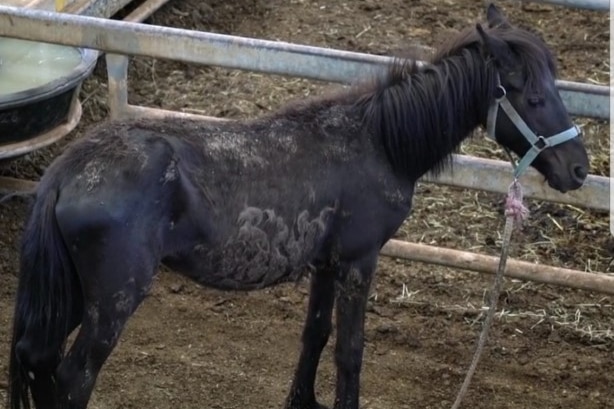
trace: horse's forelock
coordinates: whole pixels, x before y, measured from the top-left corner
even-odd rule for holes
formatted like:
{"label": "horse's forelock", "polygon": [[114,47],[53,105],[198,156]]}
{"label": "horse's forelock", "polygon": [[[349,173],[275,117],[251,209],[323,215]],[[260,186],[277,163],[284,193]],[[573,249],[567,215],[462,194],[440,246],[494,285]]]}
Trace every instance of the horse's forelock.
{"label": "horse's forelock", "polygon": [[[513,27],[500,27],[484,28],[488,34],[496,37],[506,42],[519,59],[527,74],[526,90],[533,90],[539,86],[541,78],[547,73],[557,76],[557,68],[554,56],[539,34],[530,28],[511,26]],[[467,48],[480,46],[480,37],[475,27],[468,27],[444,43],[433,56],[430,62],[434,64]]]}

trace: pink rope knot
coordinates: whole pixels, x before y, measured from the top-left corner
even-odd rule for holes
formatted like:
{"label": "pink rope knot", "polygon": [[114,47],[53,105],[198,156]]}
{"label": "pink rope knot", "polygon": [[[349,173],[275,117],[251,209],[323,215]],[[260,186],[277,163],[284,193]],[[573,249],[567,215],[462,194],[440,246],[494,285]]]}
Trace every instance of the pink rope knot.
{"label": "pink rope knot", "polygon": [[527,207],[523,204],[523,195],[522,188],[519,182],[515,179],[509,187],[508,192],[505,203],[505,217],[513,216],[515,224],[521,224],[528,216],[529,211]]}

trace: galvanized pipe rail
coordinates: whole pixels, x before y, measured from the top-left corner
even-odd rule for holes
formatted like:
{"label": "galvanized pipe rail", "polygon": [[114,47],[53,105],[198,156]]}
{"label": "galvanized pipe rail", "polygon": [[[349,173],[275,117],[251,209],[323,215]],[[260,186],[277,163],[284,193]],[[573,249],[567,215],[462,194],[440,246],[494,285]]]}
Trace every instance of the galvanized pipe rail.
{"label": "galvanized pipe rail", "polygon": [[[390,61],[388,57],[266,40],[194,31],[182,29],[95,18],[85,16],[0,6],[0,36],[5,36],[96,49],[119,54],[144,56],[237,69],[343,83],[381,73],[385,65]],[[573,115],[609,119],[609,87],[566,81],[558,81],[557,86],[568,109]]]}

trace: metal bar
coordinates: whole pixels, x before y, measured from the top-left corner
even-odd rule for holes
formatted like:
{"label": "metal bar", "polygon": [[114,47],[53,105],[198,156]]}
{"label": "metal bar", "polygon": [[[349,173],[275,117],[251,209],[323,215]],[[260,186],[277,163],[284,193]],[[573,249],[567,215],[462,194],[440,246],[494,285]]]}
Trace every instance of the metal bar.
{"label": "metal bar", "polygon": [[20,179],[12,178],[13,177],[0,176],[0,195],[17,195],[31,193],[35,191],[38,185],[37,182]]}
{"label": "metal bar", "polygon": [[603,85],[584,83],[575,82],[563,80],[557,80],[557,85],[559,89],[571,91],[584,92],[589,94],[596,95],[609,96],[610,92],[610,87]]}
{"label": "metal bar", "polygon": [[583,92],[563,90],[559,89],[560,96],[569,113],[574,116],[605,120],[610,120],[610,103],[611,101],[609,96],[598,94],[591,94]]}
{"label": "metal bar", "polygon": [[[490,274],[496,274],[499,262],[498,257],[484,255],[463,251],[395,240],[389,240],[380,251],[382,255],[433,264]],[[590,273],[512,259],[508,259],[504,275],[510,277],[592,291],[614,295],[614,276],[610,276],[603,273]]]}
{"label": "metal bar", "polygon": [[110,119],[119,119],[125,111],[128,104],[128,98],[127,75],[129,60],[127,56],[116,54],[106,54],[108,81],[108,93],[109,113]]}
{"label": "metal bar", "polygon": [[[510,183],[513,181],[513,173],[508,162],[474,157],[466,155],[452,154],[452,167],[435,178],[427,176],[422,179],[423,182],[440,184],[476,190],[506,194]],[[523,175],[521,179],[525,197],[540,200],[574,205],[604,211],[609,210],[609,189],[610,179],[606,177],[593,175],[588,176],[582,188],[563,194],[551,188],[546,184],[542,175],[530,167]],[[225,121],[225,119],[201,115],[184,113],[168,110],[131,105],[127,105],[122,111],[122,118],[174,118],[197,119],[211,121]]]}
{"label": "metal bar", "polygon": [[[106,58],[108,79],[108,98],[111,118],[118,119],[124,114],[128,106],[128,97],[127,76],[129,60],[128,56],[117,54],[108,54]],[[139,6],[123,19],[124,21],[139,22],[143,21],[150,16],[157,10],[170,0],[148,0]]]}
{"label": "metal bar", "polygon": [[522,0],[526,2],[546,3],[565,7],[572,8],[585,9],[599,11],[609,11],[609,5],[610,0]]}
{"label": "metal bar", "polygon": [[127,105],[121,115],[121,119],[138,118],[151,118],[162,119],[171,118],[193,120],[202,120],[220,122],[228,121],[229,119],[213,117],[190,113],[162,109],[158,108],[146,107],[134,105]]}
{"label": "metal bar", "polygon": [[[464,155],[453,155],[453,166],[451,170],[444,172],[437,178],[427,176],[423,180],[428,182],[504,194],[513,180],[513,173],[509,162],[480,158]],[[520,178],[523,188],[525,197],[559,203],[563,203],[605,211],[609,210],[610,200],[609,193],[610,181],[608,177],[589,175],[582,188],[574,191],[569,191],[563,194],[549,187],[541,174],[531,167]]]}
{"label": "metal bar", "polygon": [[590,117],[600,119],[610,119],[610,108],[611,96],[610,98],[611,87],[602,85],[575,82],[563,80],[557,80],[557,86],[562,100],[571,114],[582,117]]}
{"label": "metal bar", "polygon": [[[237,69],[343,83],[382,73],[385,65],[390,61],[389,57],[280,42],[165,27],[67,14],[0,6],[0,36],[6,36],[96,49],[119,54],[146,56]],[[567,82],[556,83],[562,88],[561,96],[571,114],[605,119],[609,119],[609,87]]]}

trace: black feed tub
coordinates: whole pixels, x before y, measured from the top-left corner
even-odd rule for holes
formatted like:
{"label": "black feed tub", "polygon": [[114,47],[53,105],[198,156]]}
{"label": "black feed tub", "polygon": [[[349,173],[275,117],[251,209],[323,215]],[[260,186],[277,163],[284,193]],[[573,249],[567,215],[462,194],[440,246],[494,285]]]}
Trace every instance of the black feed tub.
{"label": "black feed tub", "polygon": [[66,122],[73,104],[73,100],[77,98],[83,81],[91,74],[95,66],[99,54],[97,50],[79,49],[81,61],[66,75],[55,79],[43,85],[19,92],[4,95],[0,94],[0,152],[4,157],[12,156],[9,151],[13,145],[20,147],[19,152],[23,153],[25,144],[31,139],[48,132]]}

